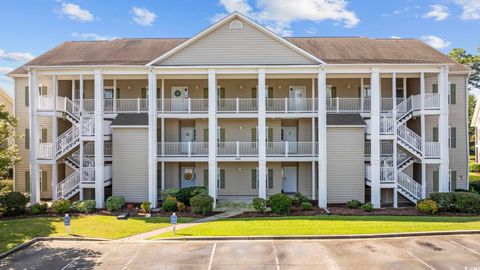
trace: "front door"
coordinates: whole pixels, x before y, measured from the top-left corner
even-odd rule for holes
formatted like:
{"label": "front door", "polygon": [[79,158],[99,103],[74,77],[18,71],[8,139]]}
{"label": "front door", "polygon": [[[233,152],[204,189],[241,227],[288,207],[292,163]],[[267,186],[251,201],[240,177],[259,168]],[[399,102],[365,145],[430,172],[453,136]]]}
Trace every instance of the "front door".
{"label": "front door", "polygon": [[291,101],[291,108],[288,108],[294,111],[304,111],[307,109],[306,104],[307,106],[306,95],[306,88],[303,86],[291,86],[289,90],[289,97]]}
{"label": "front door", "polygon": [[295,127],[282,127],[282,139],[284,142],[288,142],[288,153],[296,153],[297,151],[297,128]]}
{"label": "front door", "polygon": [[184,154],[188,153],[188,142],[192,142],[195,140],[195,136],[194,132],[195,132],[193,127],[182,127],[181,130],[181,150],[182,154]]}
{"label": "front door", "polygon": [[171,110],[175,112],[179,112],[188,110],[188,104],[187,100],[188,96],[188,87],[184,87],[174,86],[171,89]]}
{"label": "front door", "polygon": [[284,174],[283,183],[283,189],[282,189],[284,193],[293,193],[297,192],[297,168],[295,167],[284,167],[283,170]]}
{"label": "front door", "polygon": [[182,167],[181,172],[182,172],[181,181],[181,188],[190,187],[196,186],[195,185],[195,177],[194,168],[188,167]]}

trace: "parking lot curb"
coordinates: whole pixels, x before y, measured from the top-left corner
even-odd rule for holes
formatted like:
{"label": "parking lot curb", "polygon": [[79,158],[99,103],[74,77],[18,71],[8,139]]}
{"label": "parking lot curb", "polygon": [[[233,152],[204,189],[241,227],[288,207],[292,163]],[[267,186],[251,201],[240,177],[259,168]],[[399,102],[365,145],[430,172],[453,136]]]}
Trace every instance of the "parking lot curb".
{"label": "parking lot curb", "polygon": [[0,259],[2,259],[16,252],[26,248],[35,243],[41,241],[109,241],[109,239],[97,238],[93,238],[73,237],[36,237],[26,242],[18,245],[11,249],[4,252],[0,254]]}
{"label": "parking lot curb", "polygon": [[151,240],[152,241],[217,241],[240,240],[323,240],[346,239],[363,239],[386,238],[415,237],[413,236],[435,236],[450,235],[473,234],[480,234],[480,230],[463,230],[459,231],[443,231],[421,232],[396,233],[374,234],[365,234],[343,235],[300,235],[278,236],[230,236],[188,237],[180,237],[162,238]]}

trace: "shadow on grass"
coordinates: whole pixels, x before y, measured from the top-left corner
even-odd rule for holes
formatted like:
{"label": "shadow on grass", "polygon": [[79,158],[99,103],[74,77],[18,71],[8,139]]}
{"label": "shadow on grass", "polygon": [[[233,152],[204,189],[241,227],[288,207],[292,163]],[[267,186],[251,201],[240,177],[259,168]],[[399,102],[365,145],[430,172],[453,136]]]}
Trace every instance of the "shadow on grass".
{"label": "shadow on grass", "polygon": [[437,222],[448,223],[457,223],[480,222],[480,216],[470,217],[443,217],[437,216],[345,216],[327,215],[322,216],[289,216],[267,217],[243,218],[230,218],[220,220],[222,221],[283,221],[293,221],[297,220],[312,221],[350,221],[354,222],[356,221],[363,222],[367,221],[372,222],[429,222],[433,223]]}

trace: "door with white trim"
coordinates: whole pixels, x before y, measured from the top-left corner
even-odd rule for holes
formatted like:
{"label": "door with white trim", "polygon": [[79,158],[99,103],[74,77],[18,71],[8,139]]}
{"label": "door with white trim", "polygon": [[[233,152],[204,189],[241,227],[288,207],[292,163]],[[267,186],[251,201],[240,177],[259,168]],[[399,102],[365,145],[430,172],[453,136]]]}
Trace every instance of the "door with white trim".
{"label": "door with white trim", "polygon": [[189,95],[188,87],[182,86],[172,86],[171,89],[171,107],[172,111],[176,112],[180,112],[188,110],[188,103],[187,99]]}
{"label": "door with white trim", "polygon": [[289,89],[289,94],[290,106],[289,110],[298,111],[306,111],[307,107],[306,92],[306,87],[304,86],[290,86]]}
{"label": "door with white trim", "polygon": [[182,127],[181,130],[181,150],[182,154],[184,154],[188,153],[188,142],[194,142],[195,140],[195,132],[194,127]]}
{"label": "door with white trim", "polygon": [[283,182],[282,191],[285,193],[293,193],[297,192],[297,167],[283,167],[283,177],[284,175]]}
{"label": "door with white trim", "polygon": [[282,127],[282,141],[284,142],[288,142],[288,153],[296,153],[297,151],[297,128],[295,127]]}
{"label": "door with white trim", "polygon": [[191,167],[182,167],[181,170],[182,174],[181,179],[181,188],[190,187],[196,186],[195,185],[196,178],[195,173],[195,169]]}

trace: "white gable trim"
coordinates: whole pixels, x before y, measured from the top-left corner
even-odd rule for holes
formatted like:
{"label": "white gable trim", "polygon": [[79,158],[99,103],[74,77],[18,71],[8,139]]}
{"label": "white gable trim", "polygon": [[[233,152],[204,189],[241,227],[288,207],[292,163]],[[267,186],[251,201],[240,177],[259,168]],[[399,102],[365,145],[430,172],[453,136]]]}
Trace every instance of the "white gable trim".
{"label": "white gable trim", "polygon": [[264,33],[288,47],[299,53],[309,59],[319,63],[320,64],[326,64],[325,62],[318,58],[295,45],[289,41],[279,36],[270,30],[262,26],[245,16],[237,12],[233,12],[233,13],[212,25],[208,28],[174,48],[155,59],[145,65],[147,66],[151,66],[158,62],[163,60],[167,58],[191,44],[195,42],[208,34],[221,26],[226,22],[236,17],[242,19],[251,24],[255,28],[260,31]]}

